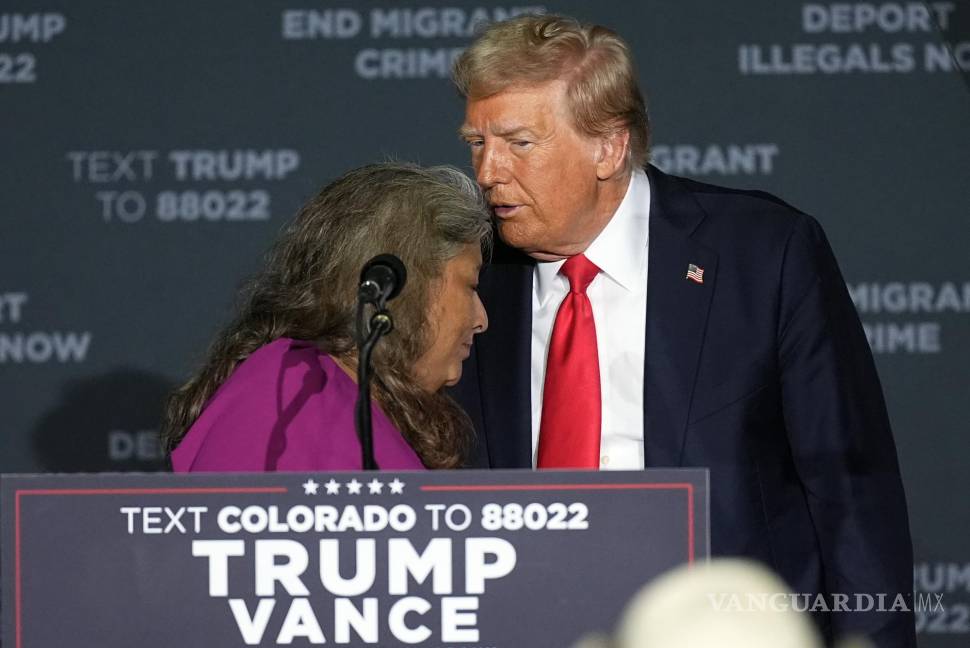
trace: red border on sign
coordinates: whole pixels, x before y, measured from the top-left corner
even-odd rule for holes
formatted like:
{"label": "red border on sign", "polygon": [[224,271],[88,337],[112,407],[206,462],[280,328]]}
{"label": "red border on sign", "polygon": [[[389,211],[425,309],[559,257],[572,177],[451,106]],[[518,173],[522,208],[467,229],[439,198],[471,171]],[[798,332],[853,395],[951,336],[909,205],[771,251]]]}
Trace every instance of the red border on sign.
{"label": "red border on sign", "polygon": [[286,487],[175,487],[169,488],[61,489],[24,489],[15,491],[15,604],[15,648],[22,648],[22,625],[21,620],[22,604],[21,573],[21,527],[20,522],[21,496],[64,496],[127,495],[180,494],[265,494],[284,494],[289,491]]}
{"label": "red border on sign", "polygon": [[476,491],[480,492],[495,491],[551,491],[584,490],[592,491],[599,490],[685,490],[687,495],[688,541],[688,564],[693,564],[695,559],[694,498],[694,485],[690,483],[676,483],[627,483],[605,484],[508,484],[486,485],[424,485],[419,487],[421,491],[438,492],[447,492]]}

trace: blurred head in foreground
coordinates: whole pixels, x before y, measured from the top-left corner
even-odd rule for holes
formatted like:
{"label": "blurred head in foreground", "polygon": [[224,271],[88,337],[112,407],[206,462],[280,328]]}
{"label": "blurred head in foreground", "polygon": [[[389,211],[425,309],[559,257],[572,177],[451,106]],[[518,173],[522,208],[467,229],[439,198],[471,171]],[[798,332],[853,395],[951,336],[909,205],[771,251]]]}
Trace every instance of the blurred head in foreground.
{"label": "blurred head in foreground", "polygon": [[[778,594],[788,600],[788,586],[770,571],[754,562],[737,559],[721,559],[705,564],[680,567],[660,577],[642,589],[628,604],[612,641],[601,637],[587,637],[573,648],[779,648],[822,648],[821,640],[809,616],[792,609],[790,605],[771,604],[771,595]],[[759,605],[764,597],[766,605]]]}

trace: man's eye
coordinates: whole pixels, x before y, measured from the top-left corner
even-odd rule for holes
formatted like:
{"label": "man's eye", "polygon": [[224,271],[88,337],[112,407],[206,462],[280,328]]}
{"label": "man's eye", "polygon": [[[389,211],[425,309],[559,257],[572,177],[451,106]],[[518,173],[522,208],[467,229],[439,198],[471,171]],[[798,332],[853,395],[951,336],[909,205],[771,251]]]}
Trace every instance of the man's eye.
{"label": "man's eye", "polygon": [[477,139],[475,140],[466,140],[467,144],[472,148],[478,148],[482,146],[483,144],[483,140]]}
{"label": "man's eye", "polygon": [[519,148],[528,148],[532,143],[531,141],[523,140],[517,140],[513,142],[513,145]]}

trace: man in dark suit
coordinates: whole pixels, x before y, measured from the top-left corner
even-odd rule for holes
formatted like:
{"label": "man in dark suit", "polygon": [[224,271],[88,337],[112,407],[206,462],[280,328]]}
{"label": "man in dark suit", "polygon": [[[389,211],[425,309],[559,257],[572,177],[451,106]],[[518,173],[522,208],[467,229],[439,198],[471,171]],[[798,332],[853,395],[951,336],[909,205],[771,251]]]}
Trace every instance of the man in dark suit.
{"label": "man in dark suit", "polygon": [[586,467],[590,468],[703,467],[711,469],[711,552],[759,559],[779,573],[798,595],[828,597],[815,616],[827,638],[864,632],[882,646],[915,646],[912,611],[912,553],[905,499],[886,409],[868,345],[828,242],[817,222],[766,193],[725,189],[670,176],[646,164],[649,127],[628,48],[612,31],[544,15],[492,25],[455,63],[455,82],[468,103],[461,133],[470,148],[477,177],[495,214],[500,241],[479,288],[490,318],[490,331],[478,337],[456,394],[479,431],[474,466],[500,468]]}

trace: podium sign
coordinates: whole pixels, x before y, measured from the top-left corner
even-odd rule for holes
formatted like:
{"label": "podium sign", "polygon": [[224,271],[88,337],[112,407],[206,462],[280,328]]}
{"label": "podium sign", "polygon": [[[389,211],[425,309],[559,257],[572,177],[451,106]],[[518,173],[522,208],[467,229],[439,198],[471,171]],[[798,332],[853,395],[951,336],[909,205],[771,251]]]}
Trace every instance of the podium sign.
{"label": "podium sign", "polygon": [[483,471],[152,475],[9,475],[2,478],[2,644],[11,648],[140,646],[144,648],[309,645],[476,647],[568,646],[584,633],[611,628],[631,595],[646,582],[674,565],[706,559],[709,551],[707,471],[694,469],[626,472]]}

